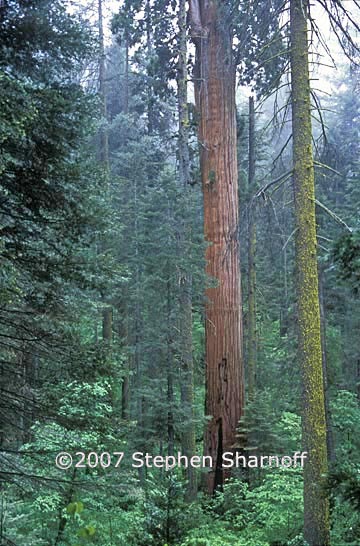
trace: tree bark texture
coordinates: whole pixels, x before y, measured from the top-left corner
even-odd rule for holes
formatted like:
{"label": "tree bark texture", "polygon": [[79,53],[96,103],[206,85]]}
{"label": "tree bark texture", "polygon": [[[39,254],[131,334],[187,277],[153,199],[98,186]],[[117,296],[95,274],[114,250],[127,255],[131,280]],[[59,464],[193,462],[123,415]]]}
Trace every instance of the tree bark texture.
{"label": "tree bark texture", "polygon": [[290,0],[292,105],[294,190],[295,221],[296,231],[295,245],[296,257],[296,274],[298,325],[298,356],[301,368],[303,388],[303,408],[302,421],[303,449],[308,452],[308,460],[304,468],[304,537],[310,546],[329,546],[329,508],[328,501],[322,487],[322,477],[327,471],[327,450],[321,339],[318,282],[314,174],[312,138],[307,25],[308,2],[301,0]]}
{"label": "tree bark texture", "polygon": [[221,465],[222,452],[234,449],[236,429],[243,410],[244,394],[242,340],[242,326],[238,232],[238,184],[236,134],[235,69],[233,61],[230,22],[226,16],[226,7],[212,0],[195,0],[189,5],[192,21],[192,35],[197,49],[196,94],[197,105],[200,116],[199,132],[201,173],[204,205],[204,234],[209,245],[206,252],[207,273],[217,284],[207,290],[205,335],[206,339],[206,414],[210,416],[205,435],[205,454],[211,456],[216,466],[208,473],[207,486],[210,493],[223,483],[224,475]]}
{"label": "tree bark texture", "polygon": [[[192,320],[192,274],[184,265],[180,270],[179,277],[180,355],[181,390],[181,402],[185,417],[181,439],[182,453],[189,457],[193,456],[196,452],[196,445],[194,415],[194,374],[193,351]],[[179,127],[178,141],[179,159],[179,181],[185,195],[184,204],[188,209],[190,184],[189,129],[188,102],[187,38],[187,27],[186,0],[179,0],[178,72],[177,84],[178,88],[178,105]],[[179,235],[179,253],[182,260],[186,261],[189,244],[191,240],[191,233],[185,220],[181,223]],[[188,502],[193,501],[197,494],[197,482],[195,469],[190,464],[186,470],[187,483],[185,497]]]}

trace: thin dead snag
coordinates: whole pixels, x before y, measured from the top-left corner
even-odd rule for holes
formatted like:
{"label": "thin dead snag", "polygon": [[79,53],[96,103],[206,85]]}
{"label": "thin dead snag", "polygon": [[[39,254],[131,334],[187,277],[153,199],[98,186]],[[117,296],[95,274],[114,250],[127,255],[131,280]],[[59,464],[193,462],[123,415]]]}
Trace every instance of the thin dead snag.
{"label": "thin dead snag", "polygon": [[209,474],[207,485],[210,494],[222,484],[225,477],[221,467],[222,452],[234,449],[236,429],[243,410],[244,392],[242,342],[242,325],[238,231],[238,183],[236,137],[235,77],[230,28],[226,17],[225,8],[212,0],[191,0],[190,7],[193,39],[196,45],[195,92],[200,119],[199,124],[200,158],[204,205],[204,235],[209,244],[206,252],[207,274],[216,279],[216,286],[207,289],[206,318],[206,413],[210,416],[205,435],[205,454],[211,456],[215,466]]}

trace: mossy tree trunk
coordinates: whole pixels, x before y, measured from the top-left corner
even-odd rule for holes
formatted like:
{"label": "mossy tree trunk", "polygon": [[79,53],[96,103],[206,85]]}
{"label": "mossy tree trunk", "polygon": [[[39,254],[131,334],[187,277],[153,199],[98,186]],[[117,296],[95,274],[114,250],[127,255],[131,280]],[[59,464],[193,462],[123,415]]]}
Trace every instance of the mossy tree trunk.
{"label": "mossy tree trunk", "polygon": [[204,207],[204,232],[208,245],[206,253],[207,266],[206,273],[215,280],[217,285],[206,290],[207,299],[205,313],[206,357],[206,414],[210,416],[205,435],[205,454],[211,456],[216,466],[208,474],[207,488],[210,493],[221,486],[225,477],[221,465],[222,452],[234,450],[236,430],[243,411],[244,395],[242,342],[242,326],[238,232],[238,188],[235,93],[235,69],[232,50],[231,22],[225,5],[213,0],[190,0],[191,31],[196,47],[197,64],[196,79],[196,93],[197,107],[200,115],[199,128],[200,160]]}
{"label": "mossy tree trunk", "polygon": [[294,195],[296,238],[295,244],[296,254],[298,329],[298,356],[301,367],[303,387],[303,410],[302,419],[303,449],[308,452],[308,460],[304,469],[304,537],[310,546],[329,546],[329,511],[328,500],[322,488],[323,475],[327,472],[327,448],[323,377],[318,282],[313,153],[312,152],[312,139],[307,24],[308,2],[303,0],[290,0],[291,47],[292,110],[293,142]]}

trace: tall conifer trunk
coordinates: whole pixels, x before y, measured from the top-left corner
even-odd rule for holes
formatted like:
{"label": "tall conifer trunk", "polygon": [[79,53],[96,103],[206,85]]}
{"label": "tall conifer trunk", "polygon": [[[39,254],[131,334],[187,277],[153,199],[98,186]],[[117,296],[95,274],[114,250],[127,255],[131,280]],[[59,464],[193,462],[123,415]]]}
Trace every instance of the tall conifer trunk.
{"label": "tall conifer trunk", "polygon": [[211,456],[216,466],[208,475],[208,491],[212,492],[223,483],[224,475],[221,466],[222,452],[233,450],[237,425],[242,414],[244,395],[242,343],[242,329],[239,246],[238,241],[238,185],[236,131],[235,85],[235,67],[233,61],[230,21],[226,15],[226,7],[213,0],[191,0],[190,7],[192,34],[197,52],[196,97],[198,110],[200,115],[199,130],[201,173],[204,204],[204,234],[209,245],[206,252],[207,274],[215,279],[217,285],[206,290],[206,412],[210,417],[205,436],[205,454]]}
{"label": "tall conifer trunk", "polygon": [[[124,365],[125,369],[125,374],[123,377],[121,391],[121,418],[125,420],[130,420],[130,382],[131,360],[130,355],[127,355]],[[129,40],[127,32],[125,32],[124,41],[124,64],[123,69],[124,73],[123,94],[123,113],[127,115],[129,114]],[[127,300],[128,296],[126,295],[120,312],[122,315],[121,321],[122,325],[123,340],[127,348],[130,342],[129,335],[129,316],[130,312],[128,306]]]}
{"label": "tall conifer trunk", "polygon": [[334,462],[336,457],[333,434],[329,395],[328,374],[328,365],[326,341],[326,320],[324,294],[324,268],[319,266],[319,292],[320,314],[321,335],[322,355],[322,363],[324,387],[325,412],[327,435],[327,454],[329,462]]}
{"label": "tall conifer trunk", "polygon": [[[127,354],[126,359],[124,364],[125,370],[125,374],[123,377],[121,391],[121,418],[124,420],[130,420],[130,360],[131,358],[129,354]],[[121,325],[122,339],[125,346],[127,347],[126,352],[128,353],[129,335],[128,329],[129,313],[128,307],[126,298],[119,312],[122,313]]]}
{"label": "tall conifer trunk", "polygon": [[124,114],[129,114],[129,47],[128,38],[126,35],[125,42],[125,61],[124,65],[125,70],[124,85]]}
{"label": "tall conifer trunk", "polygon": [[247,358],[248,382],[248,393],[249,400],[254,399],[256,384],[257,350],[256,309],[256,221],[255,217],[256,211],[256,201],[252,198],[255,188],[255,119],[254,98],[250,96],[249,101],[249,163],[248,176],[249,206],[248,235],[248,315]]}
{"label": "tall conifer trunk", "polygon": [[171,307],[172,299],[170,279],[170,274],[167,281],[167,331],[166,336],[167,340],[166,359],[167,387],[167,432],[168,448],[167,452],[169,456],[174,456],[175,438],[174,413],[174,371],[173,367],[174,361],[172,344],[173,346],[172,335],[173,326]]}
{"label": "tall conifer trunk", "polygon": [[308,452],[308,460],[304,469],[304,537],[310,546],[329,546],[329,510],[328,501],[322,489],[322,477],[327,471],[327,458],[326,429],[323,380],[318,280],[315,206],[314,171],[312,141],[307,22],[308,2],[303,0],[290,0],[292,105],[294,190],[296,234],[295,249],[296,249],[298,329],[298,356],[301,368],[303,387],[303,410],[302,419],[303,449]]}
{"label": "tall conifer trunk", "polygon": [[[107,117],[106,79],[106,63],[105,48],[103,24],[103,7],[102,0],[98,0],[98,23],[99,45],[100,50],[99,65],[99,93],[101,101],[101,108],[103,120],[104,122]],[[100,139],[101,137],[100,152],[100,159],[108,173],[109,167],[109,155],[108,132],[106,127],[101,129]]]}
{"label": "tall conifer trunk", "polygon": [[[106,64],[104,35],[103,24],[103,7],[102,0],[98,0],[98,27],[100,52],[99,65],[99,91],[101,102],[103,122],[105,122],[107,115],[106,81]],[[105,170],[106,176],[106,184],[108,187],[109,163],[109,151],[108,132],[106,127],[102,127],[100,134],[100,160]],[[112,310],[111,306],[108,306],[103,309],[103,338],[107,344],[111,344],[112,334]],[[109,189],[106,186],[106,191]]]}
{"label": "tall conifer trunk", "polygon": [[[179,280],[180,351],[181,393],[181,401],[185,417],[181,442],[183,454],[191,458],[196,452],[196,446],[194,416],[194,375],[193,352],[192,319],[192,275],[187,266],[181,266]],[[180,0],[179,3],[178,70],[177,84],[178,88],[178,105],[179,127],[178,142],[179,164],[179,181],[185,195],[185,203],[186,213],[188,209],[190,185],[189,130],[188,103],[187,37],[186,14],[186,0]],[[190,464],[186,470],[187,483],[185,496],[187,501],[192,501],[196,497],[197,491],[196,471]],[[191,236],[185,219],[181,222],[179,237],[180,256],[183,261],[187,260],[188,244]]]}

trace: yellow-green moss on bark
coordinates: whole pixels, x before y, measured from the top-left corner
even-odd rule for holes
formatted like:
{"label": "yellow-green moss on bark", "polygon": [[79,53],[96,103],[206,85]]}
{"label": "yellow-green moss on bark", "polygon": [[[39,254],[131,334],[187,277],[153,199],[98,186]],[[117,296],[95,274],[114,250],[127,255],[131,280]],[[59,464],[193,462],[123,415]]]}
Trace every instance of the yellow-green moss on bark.
{"label": "yellow-green moss on bark", "polygon": [[304,469],[304,537],[310,546],[328,546],[330,542],[329,535],[329,510],[328,501],[322,487],[323,476],[327,471],[326,429],[322,361],[317,260],[314,177],[311,118],[307,25],[308,2],[304,0],[291,0],[290,5],[291,29],[291,62],[292,96],[294,194],[296,233],[297,302],[298,316],[298,354],[301,367],[303,387],[303,412],[302,417],[303,447],[308,453],[308,461]]}

